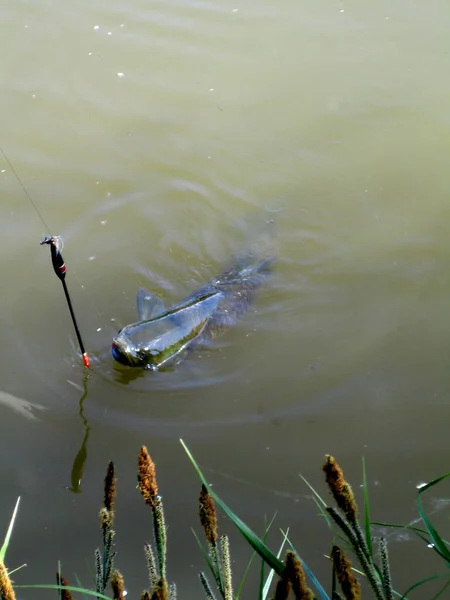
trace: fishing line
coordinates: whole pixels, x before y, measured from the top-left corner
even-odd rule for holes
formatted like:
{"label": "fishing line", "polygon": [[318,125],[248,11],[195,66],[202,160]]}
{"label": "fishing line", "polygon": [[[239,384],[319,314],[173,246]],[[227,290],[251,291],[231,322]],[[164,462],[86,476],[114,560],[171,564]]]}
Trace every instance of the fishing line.
{"label": "fishing line", "polygon": [[50,229],[44,219],[25,187],[14,168],[2,148],[0,146],[0,150],[4,158],[11,170],[15,176],[23,191],[26,196],[49,234],[51,234]]}
{"label": "fishing line", "polygon": [[60,236],[52,236],[50,229],[44,219],[8,158],[0,146],[0,151],[20,185],[22,189],[47,231],[50,235],[45,237],[40,243],[40,245],[48,244],[50,248],[53,268],[56,275],[62,284],[66,300],[82,355],[83,362],[86,368],[90,367],[90,360],[83,343],[75,315],[65,279],[66,273],[66,266],[63,258],[61,254],[62,244],[62,240]]}

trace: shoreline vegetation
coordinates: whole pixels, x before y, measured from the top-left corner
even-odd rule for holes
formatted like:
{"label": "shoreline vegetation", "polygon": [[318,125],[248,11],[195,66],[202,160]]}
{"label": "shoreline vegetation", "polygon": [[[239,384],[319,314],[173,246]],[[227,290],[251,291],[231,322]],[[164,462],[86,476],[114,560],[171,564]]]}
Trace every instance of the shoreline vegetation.
{"label": "shoreline vegetation", "polygon": [[[211,600],[237,600],[241,598],[247,574],[256,558],[260,559],[259,587],[252,593],[246,590],[246,597],[277,600],[361,600],[363,585],[365,598],[384,600],[423,598],[434,600],[440,598],[450,586],[450,543],[444,540],[432,524],[422,504],[422,493],[449,477],[448,473],[420,487],[417,496],[417,504],[421,527],[371,522],[365,465],[363,460],[363,516],[359,517],[359,510],[351,487],[333,456],[327,454],[323,468],[326,483],[336,506],[331,506],[302,478],[309,489],[319,514],[327,523],[333,536],[333,544],[327,558],[330,562],[331,586],[322,585],[294,547],[289,531],[281,531],[282,541],[276,554],[265,544],[266,536],[273,522],[269,523],[262,537],[258,537],[220,498],[211,488],[183,440],[180,441],[200,479],[199,518],[204,534],[203,542],[193,530],[208,569],[199,573],[198,596]],[[95,580],[90,588],[84,588],[77,578],[76,585],[70,585],[58,566],[55,585],[14,585],[11,577],[15,571],[9,571],[5,565],[5,557],[17,514],[18,500],[3,544],[0,550],[0,600],[15,600],[17,589],[52,589],[51,596],[64,600],[96,598],[100,600],[123,600],[127,595],[124,576],[115,566],[114,531],[116,480],[114,462],[109,462],[104,482],[104,504],[99,514],[103,546],[95,551]],[[146,543],[143,547],[148,569],[148,589],[141,594],[141,600],[178,600],[176,584],[167,579],[167,530],[165,521],[163,500],[159,494],[155,465],[146,447],[142,445],[138,460],[138,487],[145,504],[150,508],[153,533],[153,544]],[[437,554],[446,570],[415,582],[403,593],[393,588],[387,542],[385,538],[376,538],[371,531],[374,525],[409,530]],[[218,534],[216,506],[220,508],[239,531],[254,551],[237,586],[231,572],[231,552],[228,536]],[[425,597],[426,585],[432,582],[438,583],[438,589]]]}

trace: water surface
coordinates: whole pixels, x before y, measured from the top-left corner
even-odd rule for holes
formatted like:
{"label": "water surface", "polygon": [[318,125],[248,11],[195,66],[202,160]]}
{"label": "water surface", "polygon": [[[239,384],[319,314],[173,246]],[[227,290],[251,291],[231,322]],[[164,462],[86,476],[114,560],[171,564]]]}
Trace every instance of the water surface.
{"label": "water surface", "polygon": [[[6,3],[0,9],[1,60],[0,143],[46,223],[37,216],[6,161],[0,158],[1,204],[1,390],[2,450],[0,515],[5,527],[17,495],[23,496],[7,566],[28,565],[15,579],[19,582],[51,582],[59,558],[67,577],[89,578],[86,564],[100,540],[97,518],[106,463],[113,458],[118,469],[117,566],[123,571],[130,593],[138,594],[147,583],[141,544],[150,538],[150,520],[135,489],[135,467],[140,444],[146,444],[155,459],[169,523],[169,579],[176,579],[183,597],[193,597],[199,590],[196,574],[203,564],[189,528],[197,522],[198,482],[177,440],[184,438],[224,498],[258,532],[277,509],[279,526],[291,526],[297,547],[321,577],[328,577],[327,553],[332,542],[298,476],[300,472],[324,492],[320,468],[325,452],[337,456],[357,491],[361,481],[361,456],[367,459],[375,519],[407,522],[415,517],[415,485],[448,470],[449,235],[449,191],[450,10],[446,2],[361,2],[238,0],[146,2],[139,0],[59,3],[44,1]],[[135,318],[135,293],[142,284],[174,303],[221,270],[246,236],[236,224],[264,208],[276,215],[278,254],[276,270],[249,313],[215,348],[198,354],[172,372],[145,375],[127,382],[117,376],[109,351],[112,335]],[[38,246],[47,229],[64,237],[69,286],[87,348],[95,359],[80,417],[83,371],[60,284],[53,275],[47,249]],[[393,535],[391,553],[398,568],[395,583],[401,589],[411,582],[412,564],[422,576],[440,569],[435,559],[415,543]],[[238,538],[232,538],[236,583],[249,554]],[[70,491],[72,466],[79,450],[83,473],[80,495]],[[441,504],[431,503],[438,519],[443,516]]]}

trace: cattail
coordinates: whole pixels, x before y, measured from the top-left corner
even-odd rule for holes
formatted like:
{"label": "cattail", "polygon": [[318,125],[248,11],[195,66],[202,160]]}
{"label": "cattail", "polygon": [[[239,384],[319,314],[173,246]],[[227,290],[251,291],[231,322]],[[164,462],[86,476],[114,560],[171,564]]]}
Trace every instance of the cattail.
{"label": "cattail", "polygon": [[352,570],[352,565],[351,561],[339,547],[335,545],[332,549],[331,556],[333,563],[333,567],[341,587],[346,600],[360,600],[361,594],[361,588],[359,583]]}
{"label": "cattail", "polygon": [[148,572],[149,574],[149,578],[151,589],[155,586],[158,580],[158,576],[154,554],[151,546],[148,542],[144,546],[144,551],[147,563]]}
{"label": "cattail", "polygon": [[375,594],[377,600],[385,600],[384,594],[380,583],[377,577],[373,562],[369,556],[362,539],[361,535],[356,532],[355,531],[344,518],[338,510],[333,507],[327,507],[325,509],[339,527],[350,542],[362,568]]}
{"label": "cattail", "polygon": [[208,579],[207,579],[206,575],[202,572],[199,573],[199,578],[203,587],[207,600],[215,600],[215,597]]}
{"label": "cattail", "polygon": [[333,456],[326,455],[326,461],[322,469],[325,473],[326,481],[337,504],[351,523],[355,523],[357,520],[358,512],[357,507],[352,489],[349,484],[345,481],[344,475],[342,470],[335,460]]}
{"label": "cattail", "polygon": [[[57,571],[56,576],[57,585],[66,587],[70,585],[69,584],[67,580],[61,575]],[[62,589],[60,591],[60,600],[73,600],[70,590]]]}
{"label": "cattail", "polygon": [[381,538],[379,544],[381,561],[382,573],[382,578],[383,588],[386,596],[386,600],[393,600],[393,592],[391,580],[390,569],[387,547],[387,543],[385,538]]}
{"label": "cattail", "polygon": [[117,570],[115,570],[112,576],[111,581],[111,585],[113,592],[113,600],[124,600],[125,594],[124,595],[125,590],[124,579],[121,573]]}
{"label": "cattail", "polygon": [[99,549],[95,549],[95,563],[96,573],[95,577],[96,583],[96,591],[101,593],[104,589],[103,584],[103,571],[102,558]]}
{"label": "cattail", "polygon": [[2,600],[15,600],[15,594],[6,568],[4,564],[0,558],[0,596]]}
{"label": "cattail", "polygon": [[285,577],[291,582],[293,591],[296,599],[299,600],[314,600],[314,594],[308,587],[306,581],[306,576],[302,564],[294,552],[288,551],[286,555],[286,562]]}
{"label": "cattail", "polygon": [[155,465],[145,446],[142,446],[139,457],[138,466],[138,486],[146,504],[153,508],[158,502],[158,488],[156,478],[156,472]]}
{"label": "cattail", "polygon": [[105,567],[103,574],[103,592],[106,588],[106,586],[110,579],[112,574],[114,559],[116,554],[112,549],[112,545],[115,534],[114,530],[110,530],[108,535],[106,539],[106,543],[104,547]]}
{"label": "cattail", "polygon": [[105,479],[104,496],[104,506],[108,512],[113,513],[114,511],[114,505],[116,494],[116,484],[117,480],[115,476],[115,472],[114,463],[111,461],[108,466],[106,475]]}
{"label": "cattail", "polygon": [[202,485],[199,501],[199,513],[200,521],[204,529],[207,541],[214,547],[218,537],[217,528],[217,517],[214,502],[205,485]]}
{"label": "cattail", "polygon": [[276,586],[275,593],[273,600],[287,600],[289,596],[291,589],[291,581],[283,576],[278,581]]}
{"label": "cattail", "polygon": [[151,595],[151,600],[168,600],[169,592],[167,582],[164,578],[160,578],[153,590],[152,597]]}
{"label": "cattail", "polygon": [[106,530],[111,529],[113,522],[114,513],[109,511],[104,507],[102,507],[99,513],[99,517],[100,523],[102,529],[106,534]]}
{"label": "cattail", "polygon": [[154,507],[153,512],[153,524],[158,560],[160,575],[162,579],[166,577],[166,565],[167,539],[163,502],[158,498],[158,502]]}
{"label": "cattail", "polygon": [[222,568],[223,580],[224,592],[225,600],[233,600],[232,576],[231,567],[231,562],[229,540],[227,535],[223,535],[220,539],[220,544],[222,560]]}

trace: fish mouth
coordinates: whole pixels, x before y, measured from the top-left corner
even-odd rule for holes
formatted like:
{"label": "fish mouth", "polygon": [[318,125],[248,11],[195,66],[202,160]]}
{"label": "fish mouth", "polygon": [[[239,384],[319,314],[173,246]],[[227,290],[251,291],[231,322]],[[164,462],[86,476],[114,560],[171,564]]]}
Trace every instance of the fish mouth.
{"label": "fish mouth", "polygon": [[133,365],[132,358],[128,354],[124,352],[120,345],[113,341],[111,348],[111,352],[114,359],[118,362],[124,365],[132,367]]}

